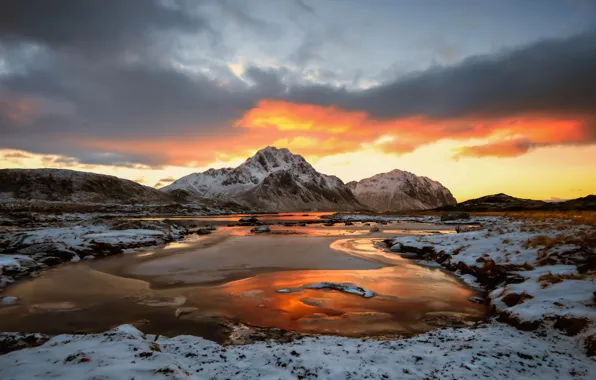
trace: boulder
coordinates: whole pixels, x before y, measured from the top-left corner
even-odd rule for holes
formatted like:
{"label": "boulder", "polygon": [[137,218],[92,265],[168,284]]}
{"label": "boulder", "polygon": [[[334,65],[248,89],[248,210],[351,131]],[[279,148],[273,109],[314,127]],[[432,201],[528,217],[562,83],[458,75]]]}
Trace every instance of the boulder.
{"label": "boulder", "polygon": [[18,297],[14,297],[8,296],[6,297],[0,297],[0,305],[4,305],[6,306],[10,305],[14,305],[18,303],[19,298]]}
{"label": "boulder", "polygon": [[447,221],[454,220],[467,219],[471,218],[467,212],[459,211],[447,211],[449,212],[444,212],[441,216],[441,221]]}
{"label": "boulder", "polygon": [[254,233],[266,233],[271,232],[270,228],[268,226],[264,225],[262,226],[256,227],[251,229],[250,231]]}
{"label": "boulder", "polygon": [[376,226],[373,226],[370,230],[370,232],[380,232],[380,228]]}
{"label": "boulder", "polygon": [[49,266],[53,266],[61,264],[64,260],[58,257],[54,256],[47,256],[42,258],[41,258],[38,260],[37,261],[44,264]]}
{"label": "boulder", "polygon": [[257,217],[253,216],[246,216],[239,219],[239,222],[244,223],[255,223],[259,221]]}

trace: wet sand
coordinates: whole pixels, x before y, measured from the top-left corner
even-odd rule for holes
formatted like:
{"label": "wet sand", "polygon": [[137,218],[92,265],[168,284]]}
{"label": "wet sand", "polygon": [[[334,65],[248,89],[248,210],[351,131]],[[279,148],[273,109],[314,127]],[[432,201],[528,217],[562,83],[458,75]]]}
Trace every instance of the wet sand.
{"label": "wet sand", "polygon": [[[477,294],[443,271],[419,266],[396,255],[375,248],[375,242],[387,236],[384,232],[370,233],[366,230],[359,236],[343,235],[344,228],[314,227],[334,236],[315,234],[296,235],[280,226],[276,235],[250,235],[248,227],[226,229],[161,248],[72,265],[65,265],[45,272],[38,278],[20,282],[8,288],[4,295],[22,297],[19,305],[0,308],[0,331],[33,331],[53,334],[80,331],[101,331],[123,323],[135,323],[142,331],[166,335],[191,334],[222,342],[229,333],[228,322],[240,322],[262,327],[275,327],[301,332],[359,336],[411,335],[445,325],[457,325],[483,320],[486,311],[484,306],[471,303],[468,298]],[[333,290],[313,289],[285,294],[276,292],[281,288],[292,288],[323,281],[350,283],[375,291],[376,296],[369,299]]]}

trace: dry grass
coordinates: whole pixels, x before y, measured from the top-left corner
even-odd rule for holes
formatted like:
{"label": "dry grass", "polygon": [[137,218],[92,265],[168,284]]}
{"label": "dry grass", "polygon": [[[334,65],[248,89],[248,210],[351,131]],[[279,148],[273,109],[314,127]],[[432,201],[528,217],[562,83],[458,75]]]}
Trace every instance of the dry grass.
{"label": "dry grass", "polygon": [[575,230],[568,233],[559,233],[553,237],[544,235],[539,235],[525,241],[521,246],[525,249],[542,247],[547,249],[547,250],[557,246],[566,245],[572,245],[588,247],[592,247],[596,246],[596,229],[585,229],[581,230]]}
{"label": "dry grass", "polygon": [[539,277],[537,281],[541,284],[541,288],[546,288],[554,284],[560,283],[566,280],[583,280],[587,278],[595,278],[596,274],[595,272],[588,272],[583,274],[556,274],[548,273],[543,275]]}
{"label": "dry grass", "polygon": [[551,219],[559,219],[563,222],[565,219],[573,224],[584,224],[591,225],[596,227],[596,211],[522,211],[520,212],[473,212],[469,215],[476,216],[496,216],[520,219],[526,219],[539,222]]}

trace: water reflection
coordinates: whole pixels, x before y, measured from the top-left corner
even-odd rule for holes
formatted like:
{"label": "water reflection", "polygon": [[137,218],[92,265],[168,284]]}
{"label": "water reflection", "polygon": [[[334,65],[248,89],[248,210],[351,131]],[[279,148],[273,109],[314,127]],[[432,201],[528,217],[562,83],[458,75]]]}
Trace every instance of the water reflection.
{"label": "water reflection", "polygon": [[[255,326],[271,326],[309,333],[338,333],[351,336],[362,336],[384,334],[411,334],[429,330],[438,324],[444,324],[446,319],[451,324],[473,322],[483,319],[485,312],[484,306],[471,303],[468,299],[477,293],[464,287],[455,280],[441,271],[412,265],[401,265],[373,270],[345,270],[323,271],[315,270],[260,274],[254,277],[229,283],[215,290],[226,301],[217,307],[225,309],[225,313]],[[316,290],[310,289],[289,293],[276,293],[277,288],[297,288],[322,281],[349,283],[374,291],[376,296],[369,299],[333,290]]]}

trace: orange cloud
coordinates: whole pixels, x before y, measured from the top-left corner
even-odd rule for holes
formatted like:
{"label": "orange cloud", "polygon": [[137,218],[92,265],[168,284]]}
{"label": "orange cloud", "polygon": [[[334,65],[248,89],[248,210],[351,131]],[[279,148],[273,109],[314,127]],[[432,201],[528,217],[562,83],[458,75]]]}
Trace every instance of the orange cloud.
{"label": "orange cloud", "polygon": [[532,143],[526,140],[512,140],[510,141],[505,141],[480,145],[460,147],[454,156],[457,159],[463,157],[483,157],[487,156],[498,157],[515,157],[528,152],[532,147]]}
{"label": "orange cloud", "polygon": [[237,129],[232,136],[172,137],[159,139],[149,138],[134,141],[126,140],[82,140],[78,142],[89,148],[121,153],[149,154],[153,152],[163,158],[165,164],[181,166],[187,165],[200,166],[218,160],[232,161],[247,157],[266,145],[286,147],[296,153],[314,158],[335,154],[358,151],[364,147],[373,147],[385,153],[402,154],[409,153],[424,145],[447,139],[465,142],[479,139],[498,142],[461,147],[454,157],[476,157],[485,156],[508,157],[522,155],[533,147],[557,144],[580,143],[588,139],[585,120],[551,118],[546,115],[519,115],[515,118],[499,119],[466,118],[452,119],[436,119],[419,116],[386,120],[371,119],[365,112],[347,111],[334,106],[326,107],[275,100],[262,100],[254,108],[247,111],[235,124]]}

